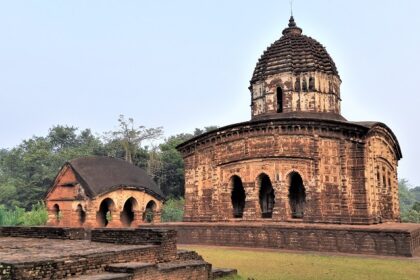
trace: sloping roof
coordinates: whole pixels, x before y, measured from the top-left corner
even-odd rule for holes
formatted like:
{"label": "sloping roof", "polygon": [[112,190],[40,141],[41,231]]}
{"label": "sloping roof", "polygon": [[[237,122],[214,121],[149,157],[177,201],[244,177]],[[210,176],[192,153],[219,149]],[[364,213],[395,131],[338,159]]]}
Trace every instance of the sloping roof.
{"label": "sloping roof", "polygon": [[338,70],[333,60],[328,53],[324,46],[314,39],[308,36],[302,35],[302,29],[296,26],[293,17],[291,17],[288,28],[283,31],[283,36],[266,49],[262,55],[256,65],[251,82],[252,83],[269,75],[272,75],[280,73],[291,72],[297,74],[315,71],[338,76]]}
{"label": "sloping roof", "polygon": [[148,192],[158,196],[164,199],[164,195],[160,189],[148,174],[142,169],[134,165],[122,160],[110,157],[96,156],[79,158],[69,161],[68,163],[79,178],[80,182],[87,192],[93,197],[105,193],[122,186],[127,187],[134,188]]}

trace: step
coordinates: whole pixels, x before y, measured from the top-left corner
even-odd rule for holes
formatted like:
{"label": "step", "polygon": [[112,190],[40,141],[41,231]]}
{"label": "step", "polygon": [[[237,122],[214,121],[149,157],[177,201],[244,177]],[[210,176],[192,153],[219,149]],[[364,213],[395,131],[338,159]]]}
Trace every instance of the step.
{"label": "step", "polygon": [[166,272],[175,270],[184,269],[189,267],[204,266],[210,266],[212,265],[202,260],[188,260],[186,261],[180,261],[164,263],[159,263],[157,266],[159,271]]}
{"label": "step", "polygon": [[119,263],[111,264],[106,266],[105,270],[109,272],[120,273],[127,273],[134,274],[145,270],[150,269],[156,268],[156,264],[151,263],[139,262],[127,262],[125,263]]}
{"label": "step", "polygon": [[177,250],[177,259],[180,260],[203,260],[202,256],[200,256],[197,252],[188,250],[179,250],[181,249]]}
{"label": "step", "polygon": [[213,267],[212,272],[213,279],[217,279],[225,277],[234,276],[238,275],[237,274],[237,270],[236,269],[224,268],[214,268]]}
{"label": "step", "polygon": [[83,275],[72,277],[66,279],[73,280],[131,280],[132,278],[132,274],[124,273],[116,273],[104,272],[100,272],[102,273],[95,274]]}

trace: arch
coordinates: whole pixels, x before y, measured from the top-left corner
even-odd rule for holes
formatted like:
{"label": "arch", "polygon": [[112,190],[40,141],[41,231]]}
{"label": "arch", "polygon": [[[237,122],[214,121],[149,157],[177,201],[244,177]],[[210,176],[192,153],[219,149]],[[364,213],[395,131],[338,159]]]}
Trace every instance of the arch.
{"label": "arch", "polygon": [[315,78],[311,77],[309,79],[309,89],[310,91],[314,91],[315,89]]}
{"label": "arch", "polygon": [[306,78],[304,77],[302,81],[302,91],[307,91],[308,90]]}
{"label": "arch", "polygon": [[121,213],[120,218],[123,225],[124,226],[130,227],[135,218],[135,213],[134,211],[138,208],[138,204],[136,199],[132,197],[131,197],[127,199],[125,203],[124,202],[123,210]]}
{"label": "arch", "polygon": [[149,223],[153,222],[156,210],[157,205],[156,205],[155,201],[152,200],[147,203],[143,216],[143,221]]}
{"label": "arch", "polygon": [[81,204],[78,204],[77,207],[76,211],[77,213],[78,221],[79,225],[83,225],[85,223],[86,219],[86,213],[83,209],[83,208]]}
{"label": "arch", "polygon": [[289,174],[289,196],[288,194],[291,216],[293,218],[303,218],[304,214],[304,210],[306,201],[306,193],[302,178],[298,172],[293,172]]}
{"label": "arch", "polygon": [[283,111],[283,91],[281,87],[277,87],[276,91],[277,103],[277,113],[282,113]]}
{"label": "arch", "polygon": [[295,85],[295,91],[300,91],[301,89],[300,82],[300,78],[298,78],[300,77],[296,78]]}
{"label": "arch", "polygon": [[105,198],[101,203],[97,215],[97,222],[100,227],[106,227],[112,219],[112,214],[115,208],[115,204],[113,200],[109,198]]}
{"label": "arch", "polygon": [[54,204],[53,207],[53,212],[55,219],[55,220],[57,223],[60,222],[62,215],[62,213],[58,204]]}
{"label": "arch", "polygon": [[259,191],[259,200],[261,211],[261,217],[264,218],[272,218],[272,214],[274,206],[274,202],[275,197],[274,190],[272,186],[271,181],[268,175],[267,175],[263,173],[258,177]]}
{"label": "arch", "polygon": [[230,178],[231,189],[231,200],[233,211],[233,217],[236,218],[242,218],[245,206],[245,200],[246,196],[245,191],[243,187],[242,181],[240,177],[236,175],[235,175]]}

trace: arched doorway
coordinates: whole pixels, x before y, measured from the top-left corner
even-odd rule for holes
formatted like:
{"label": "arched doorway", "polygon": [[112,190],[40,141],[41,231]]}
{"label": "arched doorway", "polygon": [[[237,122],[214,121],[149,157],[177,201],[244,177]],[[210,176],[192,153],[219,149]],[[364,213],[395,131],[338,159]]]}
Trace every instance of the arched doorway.
{"label": "arched doorway", "polygon": [[147,223],[149,223],[153,222],[157,205],[156,204],[153,200],[152,200],[148,202],[146,206],[145,211],[143,215],[143,221]]}
{"label": "arched doorway", "polygon": [[86,213],[83,209],[82,205],[80,204],[79,203],[76,210],[77,214],[78,220],[79,225],[83,225],[85,223],[86,219]]}
{"label": "arched doorway", "polygon": [[277,101],[277,113],[282,113],[283,111],[283,92],[281,88],[282,87],[277,87],[276,93]]}
{"label": "arched doorway", "polygon": [[59,223],[61,219],[62,215],[60,208],[58,204],[54,204],[53,207],[53,212],[56,224],[57,223]]}
{"label": "arched doorway", "polygon": [[303,218],[306,198],[305,188],[304,187],[302,177],[296,172],[292,172],[289,176],[290,183],[289,190],[289,201],[291,213],[291,217],[294,218]]}
{"label": "arched doorway", "polygon": [[275,198],[274,190],[272,186],[271,181],[268,175],[264,174],[261,174],[258,179],[259,185],[259,199],[261,211],[262,215],[260,216],[263,218],[272,218],[272,214],[274,206]]}
{"label": "arched doorway", "polygon": [[123,210],[121,214],[121,221],[124,226],[130,227],[135,218],[135,212],[134,212],[137,208],[138,204],[136,199],[132,197],[128,199],[127,200],[123,206]]}
{"label": "arched doorway", "polygon": [[243,186],[241,178],[235,175],[231,178],[230,182],[231,186],[231,199],[233,210],[233,217],[236,218],[242,218],[243,216],[244,209],[245,205],[245,201],[246,195]]}
{"label": "arched doorway", "polygon": [[97,222],[98,226],[102,227],[106,227],[112,219],[112,213],[115,207],[115,205],[112,199],[108,198],[106,198],[101,202],[98,213],[97,214]]}

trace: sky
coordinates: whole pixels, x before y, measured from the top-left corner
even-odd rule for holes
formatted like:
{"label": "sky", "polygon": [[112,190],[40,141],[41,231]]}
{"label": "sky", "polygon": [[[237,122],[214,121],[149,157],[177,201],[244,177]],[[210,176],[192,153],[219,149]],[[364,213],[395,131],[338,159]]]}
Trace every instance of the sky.
{"label": "sky", "polygon": [[[215,125],[222,126],[250,119],[250,94],[248,87],[256,62],[266,48],[281,36],[290,16],[289,0],[266,1],[230,0],[173,1],[85,0],[0,0],[0,148],[10,148],[35,135],[46,135],[52,126],[59,124],[91,129],[98,133],[116,129],[119,114],[134,118],[136,123],[150,127],[164,126],[166,136],[192,131],[197,127]],[[367,1],[295,0],[293,11],[297,25],[303,29],[303,33],[314,38],[325,46],[337,65],[341,77],[342,115],[352,121],[382,121],[392,129],[398,138],[404,157],[399,164],[399,177],[408,179],[412,185],[420,185],[420,151],[419,108],[420,22],[420,0],[373,0]]]}

